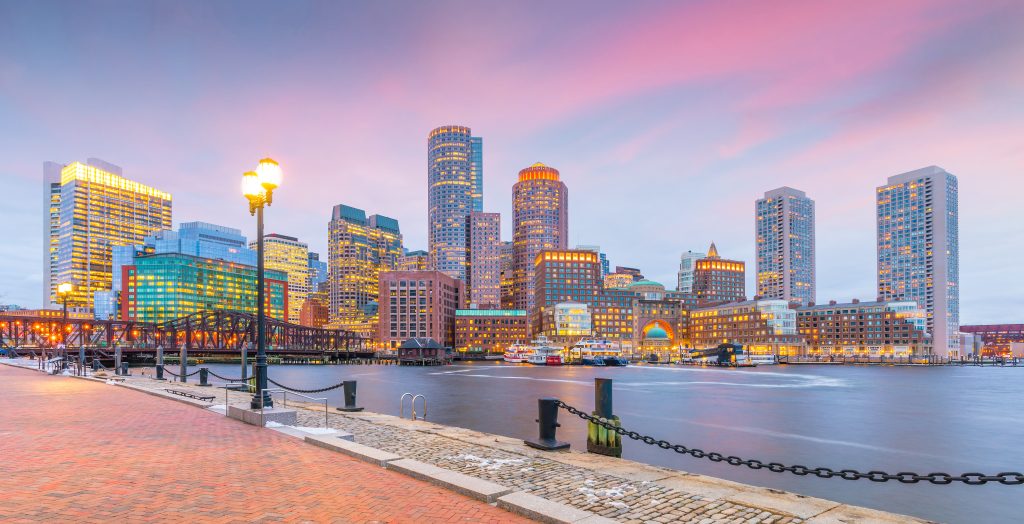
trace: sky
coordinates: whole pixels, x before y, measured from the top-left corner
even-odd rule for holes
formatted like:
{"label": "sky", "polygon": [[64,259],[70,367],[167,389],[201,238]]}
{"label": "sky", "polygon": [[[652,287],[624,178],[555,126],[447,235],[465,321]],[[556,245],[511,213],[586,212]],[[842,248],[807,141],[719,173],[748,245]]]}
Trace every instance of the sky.
{"label": "sky", "polygon": [[748,262],[747,295],[754,295],[754,200],[781,185],[804,190],[817,204],[817,302],[876,297],[874,190],[890,176],[935,164],[959,177],[961,323],[1024,323],[1024,211],[1024,3],[1017,1],[916,1],[502,2],[489,0],[452,2],[31,1],[0,0],[0,221],[0,302],[38,308],[42,294],[42,164],[97,157],[121,166],[127,177],[173,193],[173,223],[200,220],[239,228],[251,238],[256,228],[239,189],[241,174],[267,155],[281,162],[285,179],[266,215],[267,231],[296,236],[326,256],[327,225],[333,205],[343,203],[398,219],[408,249],[426,249],[426,134],[437,125],[464,124],[484,139],[484,208],[502,214],[503,238],[511,239],[511,190],[519,170],[537,161],[557,168],[569,188],[569,244],[597,244],[615,265],[640,267],[647,277],[674,287],[680,252],[705,250],[713,240],[723,256]]}

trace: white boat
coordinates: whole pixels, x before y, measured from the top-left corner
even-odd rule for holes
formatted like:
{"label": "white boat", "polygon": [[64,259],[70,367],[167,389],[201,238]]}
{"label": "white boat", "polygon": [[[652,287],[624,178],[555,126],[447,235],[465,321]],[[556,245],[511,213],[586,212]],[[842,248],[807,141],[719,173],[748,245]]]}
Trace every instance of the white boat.
{"label": "white boat", "polygon": [[503,360],[510,363],[525,363],[531,351],[530,346],[516,342],[509,346],[504,353]]}
{"label": "white boat", "polygon": [[748,354],[747,361],[755,365],[772,365],[777,364],[777,360],[775,355],[769,354]]}
{"label": "white boat", "polygon": [[627,365],[627,361],[621,355],[621,350],[610,341],[606,339],[590,339],[584,338],[574,344],[570,350],[570,356],[578,355],[581,364],[585,365],[600,366],[623,366]]}
{"label": "white boat", "polygon": [[547,337],[542,335],[533,341],[531,351],[527,358],[527,363],[538,365],[562,365],[563,363],[561,348],[553,347]]}

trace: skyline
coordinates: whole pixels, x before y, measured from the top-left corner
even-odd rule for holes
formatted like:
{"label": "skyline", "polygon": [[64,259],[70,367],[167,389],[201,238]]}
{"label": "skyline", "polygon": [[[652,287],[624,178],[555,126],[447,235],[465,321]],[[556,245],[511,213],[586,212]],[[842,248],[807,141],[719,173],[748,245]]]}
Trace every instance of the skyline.
{"label": "skyline", "polygon": [[[174,225],[197,220],[239,228],[251,239],[255,228],[238,188],[241,173],[265,155],[281,161],[286,177],[267,216],[267,231],[297,237],[325,255],[330,208],[341,203],[399,219],[408,249],[427,249],[425,139],[430,129],[447,124],[467,125],[485,141],[484,211],[502,213],[502,240],[511,240],[512,188],[519,170],[539,161],[558,169],[571,194],[569,244],[599,244],[613,264],[640,267],[646,276],[673,288],[680,254],[716,242],[724,257],[748,262],[747,290],[754,290],[754,201],[767,191],[784,185],[800,189],[817,202],[817,301],[875,298],[875,191],[888,177],[935,164],[960,178],[962,324],[1019,322],[1014,292],[1024,289],[1024,276],[1013,271],[1024,250],[1012,242],[1023,233],[1013,205],[1023,187],[1017,177],[1024,162],[1024,104],[1019,103],[1024,36],[1011,33],[1022,19],[1022,6],[997,2],[967,5],[905,3],[881,11],[880,4],[841,6],[779,4],[764,22],[735,38],[726,16],[732,4],[655,5],[586,15],[572,28],[563,23],[577,13],[561,4],[517,27],[522,35],[500,30],[501,20],[525,21],[529,7],[503,6],[486,14],[464,7],[441,35],[401,31],[416,15],[387,22],[381,37],[348,20],[362,16],[382,25],[386,7],[265,10],[241,19],[215,7],[133,6],[114,12],[66,3],[62,15],[46,11],[52,4],[0,5],[0,15],[13,30],[0,32],[0,66],[0,114],[0,142],[11,146],[0,173],[10,184],[2,230],[6,242],[25,247],[0,260],[0,302],[36,306],[42,284],[39,195],[43,161],[69,162],[95,156],[123,167],[126,177],[170,192],[174,198]],[[469,65],[456,73],[461,83],[431,86],[446,76],[430,71],[450,48],[471,35],[488,35],[465,51]],[[360,49],[360,59],[338,58],[336,71],[315,64],[362,36],[388,45]],[[277,19],[274,45],[243,41],[242,25],[267,29]],[[120,78],[96,93],[68,88],[68,78],[90,83]],[[453,12],[443,5],[420,13],[426,22],[438,22]],[[543,48],[532,39],[555,27],[566,31]],[[342,81],[353,73],[370,74],[364,92]],[[622,36],[594,30],[621,24],[644,32]],[[101,28],[116,21],[128,23],[117,38]],[[101,121],[102,132],[84,132],[76,122]],[[257,72],[261,53],[269,60],[271,76]],[[333,20],[343,22],[336,36],[324,32]],[[196,41],[175,40],[186,30],[195,31]],[[816,30],[789,34],[812,20]],[[84,31],[60,31],[72,21]],[[700,53],[703,44],[723,53]]]}

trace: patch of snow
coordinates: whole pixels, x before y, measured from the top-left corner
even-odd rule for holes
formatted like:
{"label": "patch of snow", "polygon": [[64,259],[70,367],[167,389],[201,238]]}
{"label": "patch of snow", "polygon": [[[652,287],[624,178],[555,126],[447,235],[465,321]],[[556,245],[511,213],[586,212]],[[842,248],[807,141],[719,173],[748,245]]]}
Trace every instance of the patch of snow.
{"label": "patch of snow", "polygon": [[265,426],[265,427],[272,428],[284,427],[285,425],[282,424],[274,421],[266,421]]}
{"label": "patch of snow", "polygon": [[496,470],[509,465],[520,465],[525,464],[526,459],[493,459],[481,457],[469,454],[462,455],[450,456],[444,458],[451,460],[458,460],[474,464],[482,469],[492,470]]}
{"label": "patch of snow", "polygon": [[337,433],[337,430],[331,428],[313,427],[308,427],[296,426],[295,429],[308,433],[318,435],[326,435],[333,434]]}
{"label": "patch of snow", "polygon": [[616,501],[608,501],[610,502],[606,502],[606,505],[614,507],[620,509],[629,509],[628,505],[622,502]]}

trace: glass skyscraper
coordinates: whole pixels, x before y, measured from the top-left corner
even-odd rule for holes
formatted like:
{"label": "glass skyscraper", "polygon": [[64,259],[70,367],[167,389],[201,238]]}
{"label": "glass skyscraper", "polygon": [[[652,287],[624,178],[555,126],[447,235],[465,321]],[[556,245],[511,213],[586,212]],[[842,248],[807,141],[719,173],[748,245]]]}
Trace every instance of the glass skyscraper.
{"label": "glass skyscraper", "polygon": [[959,266],[958,231],[958,182],[955,176],[936,166],[924,168],[890,177],[885,185],[876,189],[878,294],[881,301],[914,301],[925,310],[934,354],[941,356],[959,356]]}
{"label": "glass skyscraper", "polygon": [[763,198],[757,200],[755,206],[756,271],[757,279],[756,294],[763,299],[778,299],[805,305],[815,301],[816,289],[815,264],[815,203],[802,191],[787,187],[782,187],[765,193]]}
{"label": "glass skyscraper", "polygon": [[428,134],[428,248],[434,269],[466,282],[469,261],[467,254],[467,220],[470,212],[483,210],[482,138],[473,136],[470,127],[454,125],[437,127]]}
{"label": "glass skyscraper", "polygon": [[520,171],[518,181],[513,187],[513,305],[515,309],[526,309],[533,315],[534,301],[535,273],[534,264],[538,255],[544,250],[566,250],[568,237],[568,202],[567,187],[560,179],[560,171],[540,163],[536,163]]}
{"label": "glass skyscraper", "polygon": [[[310,292],[309,252],[307,244],[294,237],[274,233],[265,235],[264,240],[264,264],[266,269],[277,270],[283,272],[287,275],[288,289],[288,305],[287,320],[292,323],[299,324],[302,307]],[[250,242],[250,249],[257,250],[256,242]]]}
{"label": "glass skyscraper", "polygon": [[693,293],[694,279],[696,265],[696,261],[705,258],[708,254],[690,251],[681,254],[679,270],[677,274],[677,291],[689,294]]}
{"label": "glass skyscraper", "polygon": [[310,291],[315,292],[318,290],[321,283],[327,282],[328,269],[327,268],[327,262],[320,260],[320,256],[319,253],[313,252],[308,252],[308,262],[310,281]]}

